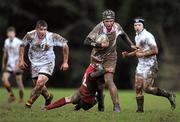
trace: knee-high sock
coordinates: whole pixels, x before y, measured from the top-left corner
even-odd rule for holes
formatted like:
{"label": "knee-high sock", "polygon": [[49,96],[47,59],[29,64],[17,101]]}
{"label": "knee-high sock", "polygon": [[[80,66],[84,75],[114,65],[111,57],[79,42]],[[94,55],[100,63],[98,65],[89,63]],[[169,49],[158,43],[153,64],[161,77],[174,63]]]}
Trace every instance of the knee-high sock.
{"label": "knee-high sock", "polygon": [[159,88],[158,87],[156,95],[158,96],[162,96],[168,98],[169,98],[170,94],[170,93],[165,90],[163,90]]}
{"label": "knee-high sock", "polygon": [[143,112],[144,110],[144,96],[138,96],[140,97],[136,97],[137,105],[138,109],[137,107],[137,112]]}
{"label": "knee-high sock", "polygon": [[64,106],[64,105],[68,103],[66,102],[64,97],[62,98],[47,106],[46,107],[47,111],[48,110],[60,107]]}

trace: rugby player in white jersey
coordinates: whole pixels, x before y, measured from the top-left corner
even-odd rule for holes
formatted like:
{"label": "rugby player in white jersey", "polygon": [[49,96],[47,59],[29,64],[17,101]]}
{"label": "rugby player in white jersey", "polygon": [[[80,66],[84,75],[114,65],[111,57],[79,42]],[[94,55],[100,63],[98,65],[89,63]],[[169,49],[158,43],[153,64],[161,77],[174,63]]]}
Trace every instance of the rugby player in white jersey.
{"label": "rugby player in white jersey", "polygon": [[[116,40],[119,35],[122,39],[127,41],[132,48],[136,48],[134,44],[132,42],[119,24],[115,22],[115,12],[111,10],[105,10],[102,14],[102,21],[93,28],[93,29],[88,35],[84,42],[84,44],[89,46],[93,48],[91,55],[91,62],[92,64],[101,63],[105,69],[106,71],[105,75],[104,76],[104,80],[109,89],[111,97],[113,104],[113,111],[118,112],[120,112],[120,108],[118,94],[117,89],[114,83],[113,78],[116,66],[117,59],[116,44]],[[97,38],[102,35],[106,35],[107,37],[106,41],[99,43]]]}
{"label": "rugby player in white jersey", "polygon": [[2,70],[3,72],[2,79],[4,87],[6,88],[9,94],[9,96],[8,101],[11,102],[15,101],[16,98],[15,97],[14,93],[13,93],[11,85],[9,81],[10,76],[14,74],[15,76],[16,81],[19,89],[19,102],[23,102],[24,90],[24,88],[22,78],[22,70],[18,69],[16,65],[17,65],[19,56],[19,48],[22,43],[22,41],[16,37],[16,29],[13,27],[9,27],[7,30],[7,34],[8,38],[5,40],[3,52],[2,65]]}
{"label": "rugby player in white jersey", "polygon": [[122,54],[124,57],[129,56],[135,55],[138,59],[138,64],[136,69],[135,80],[136,97],[137,105],[137,112],[144,112],[144,97],[143,92],[154,95],[158,96],[162,96],[168,99],[171,105],[171,109],[175,109],[176,105],[175,100],[175,94],[173,93],[168,92],[157,87],[153,86],[154,79],[157,75],[158,69],[157,57],[156,56],[158,53],[158,49],[155,40],[154,36],[144,28],[144,19],[143,19],[140,17],[134,19],[134,27],[136,34],[135,39],[136,45],[139,49],[133,52],[129,53],[125,51]]}
{"label": "rugby player in white jersey", "polygon": [[49,93],[45,85],[51,75],[52,75],[55,64],[55,55],[53,50],[53,46],[59,46],[63,48],[63,63],[60,68],[64,71],[68,69],[69,65],[68,64],[69,48],[67,44],[67,40],[58,34],[47,31],[47,26],[48,28],[46,21],[42,20],[38,20],[40,21],[37,21],[35,30],[33,30],[29,32],[24,36],[23,41],[24,41],[20,48],[19,67],[22,69],[26,68],[26,64],[24,61],[24,52],[25,48],[29,43],[29,49],[28,56],[31,63],[32,77],[33,81],[35,85],[28,100],[25,105],[25,107],[30,108],[31,108],[32,105],[41,94],[45,99],[45,105],[47,105],[51,103],[53,96],[51,93]]}

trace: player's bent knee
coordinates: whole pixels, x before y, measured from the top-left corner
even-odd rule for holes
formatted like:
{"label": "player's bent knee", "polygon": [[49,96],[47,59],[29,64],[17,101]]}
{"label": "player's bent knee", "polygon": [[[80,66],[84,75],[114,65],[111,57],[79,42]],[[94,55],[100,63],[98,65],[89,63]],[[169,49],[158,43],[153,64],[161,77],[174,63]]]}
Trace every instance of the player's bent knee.
{"label": "player's bent knee", "polygon": [[45,85],[44,82],[40,81],[37,81],[36,86],[38,89],[42,89],[44,86]]}

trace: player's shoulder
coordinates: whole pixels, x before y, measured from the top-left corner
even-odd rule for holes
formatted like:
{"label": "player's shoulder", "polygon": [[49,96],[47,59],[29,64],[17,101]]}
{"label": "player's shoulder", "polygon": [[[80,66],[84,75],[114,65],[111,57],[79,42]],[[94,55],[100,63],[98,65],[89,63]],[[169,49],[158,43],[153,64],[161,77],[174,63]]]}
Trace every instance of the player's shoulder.
{"label": "player's shoulder", "polygon": [[9,42],[9,38],[6,38],[4,42],[6,43]]}
{"label": "player's shoulder", "polygon": [[15,41],[19,42],[23,42],[22,41],[20,38],[16,37],[15,36]]}
{"label": "player's shoulder", "polygon": [[115,26],[120,26],[121,28],[121,25],[119,23],[115,22],[114,23]]}
{"label": "player's shoulder", "polygon": [[103,27],[103,22],[99,22],[94,28],[97,29],[99,29]]}
{"label": "player's shoulder", "polygon": [[145,29],[144,31],[145,35],[149,37],[154,38],[153,34]]}
{"label": "player's shoulder", "polygon": [[32,31],[27,32],[27,34],[31,35],[36,33],[38,31],[34,30],[30,30]]}
{"label": "player's shoulder", "polygon": [[114,25],[115,29],[119,30],[123,30],[121,25],[118,23],[116,22],[115,21],[113,27]]}
{"label": "player's shoulder", "polygon": [[58,36],[59,34],[55,32],[49,32],[48,30],[47,35],[54,37],[52,36]]}
{"label": "player's shoulder", "polygon": [[32,30],[32,31],[27,32],[24,38],[22,39],[25,40],[32,40],[34,37],[36,33],[36,30]]}
{"label": "player's shoulder", "polygon": [[8,39],[10,38],[6,38],[4,42],[4,45],[8,45],[10,40]]}
{"label": "player's shoulder", "polygon": [[57,38],[61,37],[60,34],[53,32],[47,32],[47,37],[49,37],[53,39],[59,39]]}
{"label": "player's shoulder", "polygon": [[27,35],[32,37],[38,32],[36,30],[34,30],[27,32],[26,36]]}

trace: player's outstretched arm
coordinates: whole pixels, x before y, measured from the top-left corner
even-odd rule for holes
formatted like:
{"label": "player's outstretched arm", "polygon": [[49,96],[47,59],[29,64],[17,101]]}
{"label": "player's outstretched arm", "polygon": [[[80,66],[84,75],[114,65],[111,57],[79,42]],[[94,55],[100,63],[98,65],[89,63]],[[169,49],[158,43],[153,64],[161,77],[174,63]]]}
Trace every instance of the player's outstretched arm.
{"label": "player's outstretched arm", "polygon": [[137,48],[134,43],[133,43],[125,32],[121,34],[120,35],[121,38],[129,43],[132,49],[137,49]]}
{"label": "player's outstretched arm", "polygon": [[125,57],[136,56],[136,54],[138,50],[134,50],[136,51],[128,52],[126,51],[122,52],[122,55],[125,59]]}

